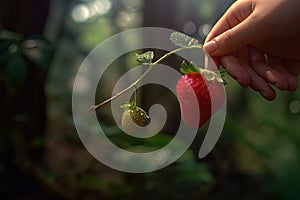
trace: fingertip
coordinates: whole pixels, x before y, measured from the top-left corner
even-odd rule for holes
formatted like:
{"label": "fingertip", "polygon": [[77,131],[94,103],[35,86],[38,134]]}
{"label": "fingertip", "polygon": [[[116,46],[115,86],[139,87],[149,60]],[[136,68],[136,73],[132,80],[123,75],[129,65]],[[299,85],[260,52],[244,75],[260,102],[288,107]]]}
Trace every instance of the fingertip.
{"label": "fingertip", "polygon": [[296,91],[297,90],[298,82],[297,77],[295,76],[290,76],[288,79],[288,88],[286,88],[290,91]]}
{"label": "fingertip", "polygon": [[249,74],[240,74],[236,77],[235,78],[240,85],[244,87],[247,87],[251,85],[251,80],[249,76],[247,75]]}
{"label": "fingertip", "polygon": [[234,79],[236,79],[236,80],[241,86],[245,87],[249,87],[251,84],[251,78],[249,72],[247,70],[246,71],[244,66],[243,68],[241,64],[241,67],[236,69],[236,71],[232,74]]}
{"label": "fingertip", "polygon": [[215,40],[212,40],[208,42],[203,45],[203,48],[206,53],[212,56],[214,56],[217,51],[218,47]]}
{"label": "fingertip", "polygon": [[276,97],[276,93],[273,89],[273,92],[272,90],[268,91],[263,90],[265,91],[260,91],[260,93],[265,99],[269,101],[273,101]]}
{"label": "fingertip", "polygon": [[275,84],[276,87],[281,90],[287,90],[289,86],[288,82],[285,79],[280,73],[274,70],[269,70],[266,72],[267,76],[268,81],[267,79],[267,81],[273,84]]}
{"label": "fingertip", "polygon": [[274,89],[269,85],[267,80],[266,80],[258,74],[248,65],[244,65],[244,68],[247,69],[249,76],[250,78],[251,76],[250,83],[251,81],[250,85],[252,89],[259,92],[266,100],[271,101],[275,99],[276,95],[276,93]]}

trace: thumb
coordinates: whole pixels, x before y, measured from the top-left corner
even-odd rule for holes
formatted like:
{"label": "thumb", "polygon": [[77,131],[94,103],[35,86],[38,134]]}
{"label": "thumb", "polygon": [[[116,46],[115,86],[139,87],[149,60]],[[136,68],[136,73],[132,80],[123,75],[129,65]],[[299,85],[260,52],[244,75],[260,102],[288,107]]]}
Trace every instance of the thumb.
{"label": "thumb", "polygon": [[260,30],[260,21],[257,17],[253,17],[253,12],[251,3],[247,3],[251,1],[236,1],[236,3],[232,5],[224,15],[213,28],[209,34],[203,47],[206,52],[211,56],[223,56],[234,52],[244,46],[260,39],[263,34]]}

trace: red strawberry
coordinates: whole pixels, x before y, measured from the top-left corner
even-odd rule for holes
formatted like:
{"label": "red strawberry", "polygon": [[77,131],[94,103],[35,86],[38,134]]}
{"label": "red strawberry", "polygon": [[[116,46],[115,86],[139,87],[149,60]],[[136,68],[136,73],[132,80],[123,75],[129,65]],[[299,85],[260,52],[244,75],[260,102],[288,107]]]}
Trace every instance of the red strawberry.
{"label": "red strawberry", "polygon": [[[197,67],[192,63],[188,66],[187,64],[183,62],[181,70],[184,74],[179,80],[176,88],[181,110],[181,114],[184,122],[188,126],[192,128],[196,128],[200,127],[224,104],[225,100],[225,92],[223,86],[223,80],[218,73],[205,69],[201,69]],[[197,100],[192,97],[196,97],[193,95],[196,95]],[[212,106],[212,101],[213,103],[213,109]]]}

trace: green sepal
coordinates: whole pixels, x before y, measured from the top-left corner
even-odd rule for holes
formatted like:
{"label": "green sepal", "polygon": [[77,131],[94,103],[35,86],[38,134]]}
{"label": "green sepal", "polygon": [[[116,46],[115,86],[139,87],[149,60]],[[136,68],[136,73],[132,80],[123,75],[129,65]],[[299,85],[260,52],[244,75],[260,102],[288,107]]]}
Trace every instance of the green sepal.
{"label": "green sepal", "polygon": [[217,82],[225,84],[227,82],[222,78],[225,72],[224,73],[224,69],[222,72],[217,71],[213,71],[206,69],[201,68],[196,65],[195,63],[191,62],[188,64],[184,61],[183,61],[180,68],[180,72],[184,74],[187,74],[193,72],[199,73],[203,75],[207,81],[212,81],[216,80]]}
{"label": "green sepal", "polygon": [[120,106],[121,109],[125,110],[130,109],[134,109],[136,106],[135,101],[133,101],[129,103],[126,103]]}
{"label": "green sepal", "polygon": [[133,101],[129,103],[126,103],[120,106],[121,109],[125,110],[129,110],[136,111],[140,114],[146,115],[144,116],[148,119],[150,119],[150,118],[144,109],[140,108],[141,107],[136,106],[136,102],[134,101]]}
{"label": "green sepal", "polygon": [[134,108],[138,110],[137,111],[141,114],[139,115],[144,115],[147,119],[151,119],[150,118],[144,109],[141,108],[137,106]]}
{"label": "green sepal", "polygon": [[201,73],[200,72],[200,70],[198,66],[192,62],[189,64],[186,63],[184,59],[182,63],[181,62],[180,72],[183,74],[187,74],[193,72]]}
{"label": "green sepal", "polygon": [[225,74],[227,73],[226,70],[227,69],[223,69],[225,68],[221,65],[220,66],[219,73],[221,78],[222,78],[224,86],[225,84],[226,86],[229,82],[228,81],[224,79]]}

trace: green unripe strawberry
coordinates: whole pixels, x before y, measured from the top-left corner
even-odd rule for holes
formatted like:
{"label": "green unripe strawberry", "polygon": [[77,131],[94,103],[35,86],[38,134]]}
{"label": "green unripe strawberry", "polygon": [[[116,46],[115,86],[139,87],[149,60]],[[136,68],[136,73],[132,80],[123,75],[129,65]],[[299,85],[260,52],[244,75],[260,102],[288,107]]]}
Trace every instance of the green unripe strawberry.
{"label": "green unripe strawberry", "polygon": [[145,111],[141,108],[137,106],[136,107],[135,101],[130,102],[132,103],[127,103],[121,106],[122,109],[124,109],[124,111],[122,115],[122,127],[125,132],[131,134],[135,133],[138,129],[139,128],[145,126],[150,123],[150,118]]}

